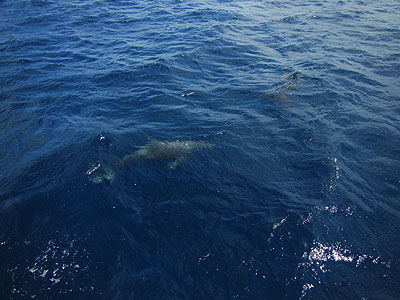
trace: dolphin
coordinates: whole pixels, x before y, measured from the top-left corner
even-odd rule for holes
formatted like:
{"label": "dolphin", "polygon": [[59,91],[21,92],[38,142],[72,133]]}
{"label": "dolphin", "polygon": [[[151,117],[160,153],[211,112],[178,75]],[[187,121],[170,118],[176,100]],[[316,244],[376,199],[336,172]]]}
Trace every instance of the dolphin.
{"label": "dolphin", "polygon": [[159,141],[152,138],[147,144],[143,146],[138,150],[124,157],[110,168],[101,168],[99,163],[87,172],[88,175],[94,174],[91,180],[94,183],[100,183],[105,180],[112,181],[116,172],[124,167],[128,164],[134,163],[140,160],[165,160],[170,161],[167,169],[174,170],[185,158],[190,153],[205,148],[209,148],[214,145],[203,141],[194,141],[190,140],[182,141],[178,140],[174,141]]}
{"label": "dolphin", "polygon": [[263,94],[263,97],[279,101],[280,102],[288,104],[290,103],[290,101],[289,97],[285,94],[279,91],[275,91],[271,92],[267,92]]}
{"label": "dolphin", "polygon": [[285,90],[295,90],[300,82],[301,81],[302,73],[296,71],[287,76],[287,77],[282,89]]}
{"label": "dolphin", "polygon": [[275,91],[266,92],[262,95],[263,97],[273,99],[287,104],[290,103],[290,100],[286,93],[289,90],[295,90],[300,82],[301,81],[302,73],[296,71],[288,75],[285,79],[285,83]]}

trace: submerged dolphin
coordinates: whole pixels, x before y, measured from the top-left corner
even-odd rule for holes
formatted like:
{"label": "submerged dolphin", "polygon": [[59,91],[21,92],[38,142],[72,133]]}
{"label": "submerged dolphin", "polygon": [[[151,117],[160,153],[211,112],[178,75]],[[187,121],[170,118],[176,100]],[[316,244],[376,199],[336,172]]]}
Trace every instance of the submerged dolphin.
{"label": "submerged dolphin", "polygon": [[110,181],[114,178],[115,172],[122,168],[127,164],[134,163],[139,160],[168,160],[172,161],[168,165],[168,169],[173,170],[182,162],[189,153],[200,149],[212,147],[213,145],[209,143],[201,141],[165,141],[151,140],[151,141],[130,155],[126,155],[123,159],[119,161],[109,169],[101,169],[99,164],[87,172],[88,176],[95,172],[97,174],[90,180],[95,183],[100,183],[105,179]]}
{"label": "submerged dolphin", "polygon": [[290,103],[290,98],[286,95],[286,91],[291,90],[295,90],[300,82],[301,81],[302,73],[295,71],[288,76],[286,77],[285,82],[281,87],[274,91],[263,93],[263,97],[272,99],[277,100],[284,103]]}

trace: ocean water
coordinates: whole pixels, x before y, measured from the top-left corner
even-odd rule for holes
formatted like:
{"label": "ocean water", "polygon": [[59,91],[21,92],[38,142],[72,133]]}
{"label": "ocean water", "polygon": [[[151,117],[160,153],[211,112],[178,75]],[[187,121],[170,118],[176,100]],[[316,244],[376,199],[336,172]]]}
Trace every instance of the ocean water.
{"label": "ocean water", "polygon": [[[394,0],[372,1],[185,1],[128,1],[2,0],[0,8],[0,299],[388,299],[400,299],[400,2]],[[122,158],[131,154],[138,159],[114,168]],[[184,151],[193,141],[211,146]],[[149,145],[158,145],[154,155]],[[160,155],[171,150],[169,157]]]}

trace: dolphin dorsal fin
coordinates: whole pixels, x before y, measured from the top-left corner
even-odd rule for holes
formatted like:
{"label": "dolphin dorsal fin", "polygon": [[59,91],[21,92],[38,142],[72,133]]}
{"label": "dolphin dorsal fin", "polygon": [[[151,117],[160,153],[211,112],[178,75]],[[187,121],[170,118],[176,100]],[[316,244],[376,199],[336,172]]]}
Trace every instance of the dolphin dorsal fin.
{"label": "dolphin dorsal fin", "polygon": [[[159,143],[160,143],[160,141],[154,138],[148,138],[148,141],[147,146],[155,145]],[[143,146],[146,147],[146,146],[147,145]]]}

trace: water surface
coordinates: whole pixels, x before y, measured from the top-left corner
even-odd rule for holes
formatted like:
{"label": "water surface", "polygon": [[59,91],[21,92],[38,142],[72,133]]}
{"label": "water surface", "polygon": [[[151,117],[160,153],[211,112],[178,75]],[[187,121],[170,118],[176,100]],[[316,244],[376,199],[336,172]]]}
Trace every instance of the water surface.
{"label": "water surface", "polygon": [[[400,295],[400,206],[399,202],[400,176],[399,128],[400,26],[398,1],[138,1],[4,1],[0,4],[0,299],[398,299]],[[200,141],[214,145],[191,153],[173,170],[168,170],[168,160],[142,160],[118,170],[113,180],[94,185],[89,170],[98,165],[108,169],[125,156],[139,150],[151,139],[166,141]]]}

